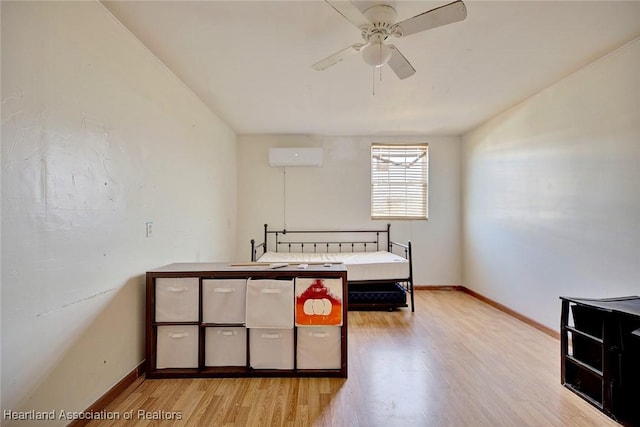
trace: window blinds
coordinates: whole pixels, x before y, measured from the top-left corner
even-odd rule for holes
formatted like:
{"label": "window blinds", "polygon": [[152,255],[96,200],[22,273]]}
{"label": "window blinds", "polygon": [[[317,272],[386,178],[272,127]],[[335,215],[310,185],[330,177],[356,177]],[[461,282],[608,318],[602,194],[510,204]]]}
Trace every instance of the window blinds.
{"label": "window blinds", "polygon": [[406,145],[393,145],[373,144],[371,148],[371,219],[427,219],[428,169],[428,144]]}

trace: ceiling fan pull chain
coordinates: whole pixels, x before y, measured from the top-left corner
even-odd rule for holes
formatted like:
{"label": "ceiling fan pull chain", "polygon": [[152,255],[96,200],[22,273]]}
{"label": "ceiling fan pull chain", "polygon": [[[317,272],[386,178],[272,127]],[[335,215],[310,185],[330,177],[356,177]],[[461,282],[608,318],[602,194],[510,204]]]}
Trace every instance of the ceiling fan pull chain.
{"label": "ceiling fan pull chain", "polygon": [[372,95],[375,96],[375,73],[376,67],[372,67]]}
{"label": "ceiling fan pull chain", "polygon": [[[381,42],[379,44],[379,56],[378,58],[381,63],[382,61],[383,54],[382,51],[383,40],[381,40]],[[375,67],[379,69],[378,75],[379,73],[380,82],[382,82],[382,66]]]}

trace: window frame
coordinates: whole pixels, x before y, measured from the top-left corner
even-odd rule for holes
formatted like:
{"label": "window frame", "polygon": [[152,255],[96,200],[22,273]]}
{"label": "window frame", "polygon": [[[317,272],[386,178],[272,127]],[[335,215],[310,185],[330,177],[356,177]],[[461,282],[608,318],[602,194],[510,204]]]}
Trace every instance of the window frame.
{"label": "window frame", "polygon": [[[428,220],[429,215],[429,143],[372,143],[370,153],[370,212],[372,220]],[[387,179],[381,179],[383,174],[376,174],[379,163],[388,163]],[[379,157],[386,154],[388,158],[402,157],[403,153],[405,158],[402,164],[389,160],[383,160]],[[420,166],[418,170],[409,171],[406,165],[416,163]],[[400,200],[392,202],[392,193]],[[420,199],[416,202],[406,203],[416,197]],[[386,190],[379,187],[386,186]],[[381,207],[381,203],[387,205]],[[407,157],[407,153],[412,155]],[[407,177],[407,172],[411,173]]]}

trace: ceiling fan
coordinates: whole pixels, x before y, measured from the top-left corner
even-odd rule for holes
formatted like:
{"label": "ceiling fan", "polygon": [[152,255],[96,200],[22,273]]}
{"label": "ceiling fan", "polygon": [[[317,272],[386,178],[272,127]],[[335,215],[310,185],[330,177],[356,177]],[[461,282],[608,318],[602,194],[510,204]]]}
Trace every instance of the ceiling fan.
{"label": "ceiling fan", "polygon": [[400,79],[404,79],[414,74],[416,70],[395,45],[384,43],[391,37],[405,37],[412,34],[463,20],[467,17],[466,7],[462,0],[458,0],[440,7],[425,12],[400,22],[396,22],[397,15],[395,9],[387,4],[377,4],[362,11],[350,1],[325,0],[329,5],[360,30],[364,43],[356,43],[316,63],[312,67],[319,71],[323,70],[361,51],[365,62],[374,67],[380,67],[387,63]]}

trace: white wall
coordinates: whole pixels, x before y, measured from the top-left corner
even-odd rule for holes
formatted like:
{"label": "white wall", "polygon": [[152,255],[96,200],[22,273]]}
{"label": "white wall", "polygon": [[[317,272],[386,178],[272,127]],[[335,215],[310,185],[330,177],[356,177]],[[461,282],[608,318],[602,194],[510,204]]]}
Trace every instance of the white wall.
{"label": "white wall", "polygon": [[[233,258],[236,248],[236,135],[212,113],[97,2],[2,2],[2,410],[83,410],[143,361],[144,273],[151,268],[177,261],[226,261]],[[153,238],[145,238],[145,222],[154,222]],[[65,425],[69,422],[61,419],[49,424]]]}
{"label": "white wall", "polygon": [[[430,200],[428,221],[392,221],[392,239],[400,242],[412,241],[414,257],[414,283],[420,285],[457,285],[461,283],[460,186],[460,139],[455,137],[419,137],[407,138],[298,136],[294,135],[254,135],[238,137],[238,238],[237,259],[250,260],[250,238],[262,241],[264,222],[276,227],[283,227],[285,223],[289,229],[302,228],[346,229],[353,228],[385,228],[387,221],[371,221],[370,216],[370,146],[372,142],[429,142],[430,170]],[[322,147],[324,155],[323,167],[286,167],[286,219],[284,199],[284,168],[271,168],[268,164],[268,148],[287,147]]]}
{"label": "white wall", "polygon": [[640,40],[635,41],[594,63],[492,120],[463,137],[463,222],[464,284],[472,289],[552,328],[559,329],[560,295],[580,297],[608,297],[640,294],[640,77]]}

